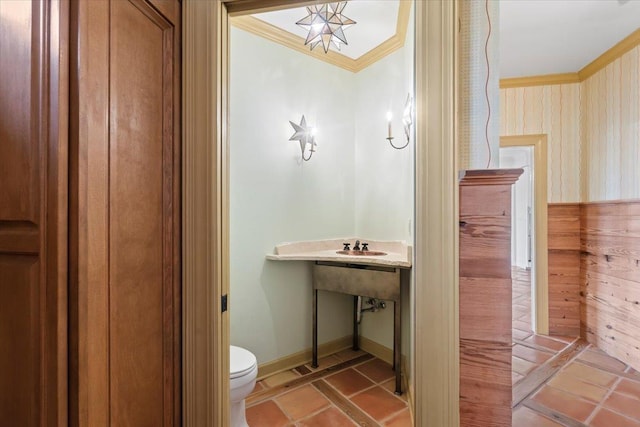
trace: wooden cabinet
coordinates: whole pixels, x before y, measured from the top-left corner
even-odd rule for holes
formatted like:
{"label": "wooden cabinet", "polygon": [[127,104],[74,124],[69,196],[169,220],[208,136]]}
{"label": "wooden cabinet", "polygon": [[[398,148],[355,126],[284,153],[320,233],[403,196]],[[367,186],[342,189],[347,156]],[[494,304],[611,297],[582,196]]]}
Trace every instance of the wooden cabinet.
{"label": "wooden cabinet", "polygon": [[522,173],[522,169],[501,169],[497,170],[475,170],[462,172],[460,183],[460,286],[459,290],[460,336],[460,426],[511,426],[511,403],[512,399],[511,374],[512,317],[511,274],[511,201],[512,185]]}
{"label": "wooden cabinet", "polygon": [[176,0],[140,0],[68,1],[47,0],[39,1],[0,2],[0,237],[0,425],[50,426],[168,426],[181,424],[180,289],[180,2]]}

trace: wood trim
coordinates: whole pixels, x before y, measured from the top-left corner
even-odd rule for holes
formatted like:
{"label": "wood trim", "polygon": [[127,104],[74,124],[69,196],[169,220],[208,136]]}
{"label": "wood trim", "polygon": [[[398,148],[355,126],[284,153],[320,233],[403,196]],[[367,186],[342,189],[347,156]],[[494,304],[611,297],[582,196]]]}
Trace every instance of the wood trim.
{"label": "wood trim", "polygon": [[632,203],[640,203],[640,199],[615,199],[617,200],[596,201],[580,202],[580,205],[626,205]]}
{"label": "wood trim", "polygon": [[281,29],[252,16],[247,16],[232,17],[231,25],[248,32],[257,35],[286,47],[290,48],[296,51],[347,70],[353,72],[359,71],[355,60],[332,50],[325,54],[323,50],[310,50],[304,43],[304,39]]}
{"label": "wood trim", "polygon": [[229,0],[223,0],[227,7],[227,11],[230,17],[236,17],[251,14],[269,12],[295,7],[301,7],[321,3],[327,3],[330,1],[310,0]]}
{"label": "wood trim", "polygon": [[491,170],[481,169],[476,170],[464,170],[460,172],[460,186],[475,186],[498,185],[511,185],[515,183],[523,172],[523,169],[495,169]]}
{"label": "wood trim", "polygon": [[415,393],[415,426],[459,426],[459,393],[458,262],[459,255],[458,244],[458,181],[456,116],[457,68],[456,56],[458,12],[458,2],[420,1],[415,3],[416,131],[416,205],[416,231],[414,272],[415,276],[415,372],[412,376]]}
{"label": "wood trim", "polygon": [[611,63],[622,56],[626,53],[640,44],[640,28],[635,31],[612,47],[579,71],[578,72],[581,81],[585,80],[604,68]]}
{"label": "wood trim", "polygon": [[226,10],[222,1],[187,1],[183,3],[183,160],[182,165],[183,187],[183,392],[183,422],[185,426],[221,426],[229,424],[229,314],[220,312],[220,299],[226,288],[223,282],[223,216],[221,204],[223,194],[222,169],[224,154],[221,142],[223,133],[222,107],[227,99],[223,85],[226,74],[223,70],[223,59],[229,55],[223,42],[226,38],[225,32]]}
{"label": "wood trim", "polygon": [[[310,363],[312,359],[312,349],[309,348],[302,351],[262,364],[258,366],[258,379],[262,379],[275,373],[295,368],[306,363]],[[327,356],[351,347],[352,343],[352,335],[343,337],[318,346],[319,357]]]}
{"label": "wood trim", "polygon": [[[416,107],[417,126],[416,185],[417,189],[416,216],[416,290],[415,373],[409,386],[415,391],[416,425],[438,425],[455,426],[459,424],[458,284],[458,229],[457,146],[455,108],[457,71],[455,58],[457,2],[416,2]],[[228,314],[220,314],[218,306],[223,287],[219,275],[222,268],[220,222],[222,216],[221,195],[216,193],[221,179],[219,150],[222,144],[220,126],[224,122],[220,71],[223,59],[228,60],[228,47],[222,44],[221,26],[227,11],[236,13],[265,5],[263,0],[216,1],[212,2],[183,2],[183,105],[183,186],[183,221],[184,393],[184,425],[189,426],[219,426],[228,424],[228,353],[229,337]],[[282,5],[285,1],[275,0],[270,3]]]}
{"label": "wood trim", "polygon": [[[109,151],[109,86],[103,82],[109,82],[109,2],[71,2],[70,101],[70,220],[69,230],[70,242],[70,305],[72,309],[70,316],[70,426],[110,425],[109,333],[109,261],[108,257],[109,187],[108,165]],[[96,108],[86,108],[87,104]]]}
{"label": "wood trim", "polygon": [[532,146],[534,151],[534,194],[536,238],[535,247],[535,261],[536,265],[532,279],[535,283],[535,297],[533,302],[535,313],[535,332],[539,334],[548,335],[549,331],[549,301],[548,278],[548,228],[547,175],[548,171],[547,140],[547,135],[525,135],[521,136],[504,136],[500,138],[500,147],[519,146]]}
{"label": "wood trim", "polygon": [[43,424],[54,426],[69,426],[68,403],[69,399],[68,368],[69,345],[68,320],[68,285],[69,273],[68,269],[69,179],[69,2],[54,0],[48,3],[48,14],[49,42],[47,51],[49,68],[48,94],[49,114],[48,120],[47,173],[47,208],[48,212],[46,221],[47,233],[46,238],[47,290],[45,335],[48,339],[45,345],[47,361],[44,373],[45,381],[45,409],[46,419]]}
{"label": "wood trim", "polygon": [[511,88],[535,86],[578,83],[587,79],[603,69],[610,64],[640,44],[640,29],[638,29],[606,51],[590,63],[578,71],[573,73],[552,74],[548,75],[520,77],[518,78],[506,78],[500,80],[500,88]]}
{"label": "wood trim", "polygon": [[[366,352],[391,365],[393,365],[393,350],[375,341],[369,339],[361,335],[360,340],[360,346],[362,350]],[[402,366],[404,367],[406,359],[403,356]]]}
{"label": "wood trim", "polygon": [[396,32],[392,37],[356,59],[356,72],[360,71],[380,60],[403,47],[405,43],[410,14],[413,1],[409,0],[400,2],[396,26]]}
{"label": "wood trim", "polygon": [[413,0],[399,2],[399,7],[395,34],[385,41],[359,57],[355,59],[331,50],[327,53],[320,50],[310,50],[304,43],[305,39],[252,16],[244,15],[231,17],[231,25],[248,32],[262,37],[296,51],[352,72],[356,73],[403,47],[406,39],[409,18]]}
{"label": "wood trim", "polygon": [[553,85],[564,84],[579,83],[581,80],[578,73],[563,73],[561,74],[555,74],[521,77],[500,79],[500,89],[509,88]]}

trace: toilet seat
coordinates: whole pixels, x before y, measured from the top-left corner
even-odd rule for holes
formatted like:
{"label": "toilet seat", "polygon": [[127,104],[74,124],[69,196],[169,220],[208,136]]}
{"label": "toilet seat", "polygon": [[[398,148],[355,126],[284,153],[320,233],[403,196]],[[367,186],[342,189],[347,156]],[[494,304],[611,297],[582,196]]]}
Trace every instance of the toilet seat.
{"label": "toilet seat", "polygon": [[255,355],[243,348],[230,345],[230,378],[233,379],[247,375],[256,369],[257,363]]}

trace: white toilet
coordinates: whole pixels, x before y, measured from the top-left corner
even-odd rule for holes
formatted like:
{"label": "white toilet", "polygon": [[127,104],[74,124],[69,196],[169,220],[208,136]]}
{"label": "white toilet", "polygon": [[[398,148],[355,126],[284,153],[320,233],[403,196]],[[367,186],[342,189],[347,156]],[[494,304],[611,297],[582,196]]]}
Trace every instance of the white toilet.
{"label": "white toilet", "polygon": [[258,368],[257,367],[257,360],[254,354],[243,348],[230,345],[230,415],[231,427],[248,427],[245,415],[245,399],[255,387]]}

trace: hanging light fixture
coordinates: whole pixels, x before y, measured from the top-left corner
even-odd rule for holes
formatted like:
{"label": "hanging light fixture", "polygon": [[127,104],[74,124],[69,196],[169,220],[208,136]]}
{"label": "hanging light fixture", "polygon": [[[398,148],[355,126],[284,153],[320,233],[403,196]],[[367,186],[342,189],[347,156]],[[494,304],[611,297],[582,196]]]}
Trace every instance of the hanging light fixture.
{"label": "hanging light fixture", "polygon": [[344,30],[357,23],[342,14],[347,2],[346,1],[317,5],[307,6],[308,15],[295,24],[308,29],[308,34],[304,45],[310,45],[311,50],[321,43],[326,54],[332,43],[339,51],[342,44],[348,45],[344,32]]}

